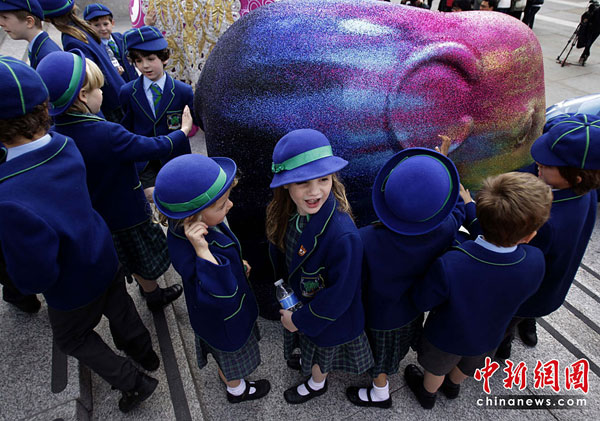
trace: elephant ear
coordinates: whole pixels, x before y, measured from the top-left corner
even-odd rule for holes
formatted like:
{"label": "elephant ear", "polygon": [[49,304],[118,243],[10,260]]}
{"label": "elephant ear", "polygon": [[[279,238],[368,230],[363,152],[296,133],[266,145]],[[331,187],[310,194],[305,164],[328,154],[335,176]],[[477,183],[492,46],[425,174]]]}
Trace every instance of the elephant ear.
{"label": "elephant ear", "polygon": [[480,76],[479,60],[472,50],[465,45],[454,42],[437,42],[416,51],[399,65],[398,79],[394,81],[395,88],[388,99],[389,109],[389,125],[401,147],[423,146],[432,148],[440,144],[439,135],[448,135],[452,140],[450,151],[455,150],[473,131],[473,107],[475,103],[473,93]]}

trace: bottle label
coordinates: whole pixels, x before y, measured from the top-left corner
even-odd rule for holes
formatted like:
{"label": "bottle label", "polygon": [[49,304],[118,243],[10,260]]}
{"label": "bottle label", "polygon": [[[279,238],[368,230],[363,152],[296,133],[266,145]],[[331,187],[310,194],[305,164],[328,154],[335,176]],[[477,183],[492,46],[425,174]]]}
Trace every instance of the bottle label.
{"label": "bottle label", "polygon": [[298,303],[298,301],[295,295],[290,295],[280,300],[281,307],[286,310],[290,309]]}

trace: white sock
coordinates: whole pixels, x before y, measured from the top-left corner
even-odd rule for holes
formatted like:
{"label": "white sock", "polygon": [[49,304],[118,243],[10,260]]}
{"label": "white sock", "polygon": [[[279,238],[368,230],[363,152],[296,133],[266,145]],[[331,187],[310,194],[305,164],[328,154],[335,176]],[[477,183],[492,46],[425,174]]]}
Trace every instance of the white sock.
{"label": "white sock", "polygon": [[[236,387],[230,388],[232,387],[227,386],[227,392],[235,396],[239,396],[243,394],[246,389],[246,383],[244,379],[240,379],[240,384]],[[250,387],[249,395],[250,394],[256,393],[256,389],[254,387]]]}
{"label": "white sock", "polygon": [[[321,389],[325,386],[326,379],[319,383],[315,382],[312,376],[311,377],[308,381],[308,384],[311,389],[316,391]],[[306,388],[304,384],[302,384],[297,387],[297,391],[301,396],[305,396],[309,394],[309,392],[307,388]]]}
{"label": "white sock", "polygon": [[[390,382],[386,381],[386,385],[382,387],[376,386],[374,382],[372,385],[373,387],[371,390],[371,400],[375,402],[386,401],[389,397],[389,383]],[[367,389],[362,387],[359,391],[359,398],[363,401],[368,401],[367,394]]]}

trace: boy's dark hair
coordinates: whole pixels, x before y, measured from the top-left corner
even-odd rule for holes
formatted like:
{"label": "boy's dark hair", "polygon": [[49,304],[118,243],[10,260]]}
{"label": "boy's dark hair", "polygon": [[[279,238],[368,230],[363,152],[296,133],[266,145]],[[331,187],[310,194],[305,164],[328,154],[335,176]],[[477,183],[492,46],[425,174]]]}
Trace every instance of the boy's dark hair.
{"label": "boy's dark hair", "polygon": [[112,14],[106,14],[108,15],[97,16],[93,18],[88,20],[88,22],[92,24],[102,19],[102,18],[109,17],[111,21],[111,23],[114,23],[114,18]]}
{"label": "boy's dark hair", "polygon": [[21,21],[25,21],[28,17],[32,17],[34,20],[35,27],[39,29],[42,29],[42,22],[40,18],[36,16],[25,10],[16,10],[14,11],[7,11],[4,13],[13,13],[18,20]]}
{"label": "boy's dark hair", "polygon": [[490,7],[494,10],[498,9],[497,8],[498,2],[498,0],[485,0],[483,1],[487,1]]}
{"label": "boy's dark hair", "polygon": [[131,61],[135,63],[135,60],[155,54],[161,61],[167,61],[170,57],[170,52],[168,48],[161,50],[155,51],[151,51],[141,50],[132,48],[128,50],[128,56]]}
{"label": "boy's dark hair", "polygon": [[486,240],[496,245],[504,247],[514,246],[521,240],[540,228],[549,219],[553,196],[550,186],[531,173],[510,172],[485,179],[482,187],[477,195],[476,208],[477,217]]}
{"label": "boy's dark hair", "polygon": [[[570,185],[572,190],[578,195],[583,195],[592,190],[600,188],[600,170],[583,169],[572,167],[557,166],[557,168],[560,174]],[[578,177],[582,178],[578,183]]]}
{"label": "boy's dark hair", "polygon": [[23,136],[28,139],[33,140],[35,134],[42,130],[46,132],[50,129],[51,123],[51,119],[48,112],[48,103],[47,101],[42,104],[36,105],[32,111],[22,116],[10,119],[0,119],[0,141],[7,145],[11,145],[18,136]]}

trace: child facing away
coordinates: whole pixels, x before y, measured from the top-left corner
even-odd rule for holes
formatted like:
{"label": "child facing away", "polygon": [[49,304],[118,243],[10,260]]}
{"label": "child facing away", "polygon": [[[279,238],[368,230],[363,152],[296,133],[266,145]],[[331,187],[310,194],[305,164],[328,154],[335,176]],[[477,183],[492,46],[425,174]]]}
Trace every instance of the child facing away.
{"label": "child facing away", "polygon": [[550,218],[530,244],[538,248],[543,252],[546,264],[546,273],[539,290],[520,307],[516,314],[518,318],[511,323],[506,339],[498,350],[497,357],[502,358],[510,358],[511,342],[514,336],[514,326],[518,325],[520,335],[527,346],[535,346],[537,342],[536,325],[535,318],[547,315],[558,309],[563,304],[585,252],[596,221],[597,197],[596,189],[600,187],[600,120],[597,115],[576,114],[558,117],[547,123],[546,132],[533,143],[530,153],[537,164],[539,178],[553,189],[553,200]]}
{"label": "child facing away", "polygon": [[111,61],[123,79],[127,82],[136,79],[138,76],[134,66],[129,62],[127,58],[123,40],[123,35],[118,32],[113,32],[115,22],[112,13],[108,7],[99,3],[93,3],[86,6],[83,15],[84,19],[91,25],[99,36],[103,45],[104,46]]}
{"label": "child facing away", "polygon": [[[363,248],[358,231],[354,224],[343,185],[335,173],[347,165],[347,161],[333,155],[329,141],[321,132],[311,129],[293,130],[281,138],[275,146],[272,167],[274,174],[270,187],[274,189],[273,198],[267,208],[266,226],[270,254],[277,279],[284,278],[304,305],[293,313],[287,310],[280,310],[283,327],[290,332],[297,332],[301,354],[300,367],[302,375],[311,377],[301,383],[286,390],[283,397],[289,404],[301,404],[326,392],[328,372],[338,370],[360,375],[373,365],[373,359],[364,328],[364,313],[360,291],[361,267]],[[284,335],[284,357],[289,361],[295,345],[291,335]]]}
{"label": "child facing away", "polygon": [[[193,89],[185,83],[175,80],[163,70],[170,56],[167,42],[158,29],[150,26],[144,26],[137,29],[132,29],[124,33],[124,42],[130,59],[141,73],[139,77],[123,86],[120,91],[119,98],[125,112],[125,116],[121,122],[123,126],[134,133],[146,136],[155,136],[167,133],[180,127],[182,111],[186,105],[193,110]],[[155,160],[138,164],[141,183],[150,202],[152,199],[152,192],[157,172],[167,160],[159,161]],[[174,150],[172,157],[186,154],[191,152],[189,142],[178,149]]]}
{"label": "child facing away", "polygon": [[149,333],[143,324],[127,291],[108,227],[92,206],[85,181],[85,167],[80,153],[71,138],[48,130],[51,121],[48,112],[48,92],[41,78],[31,67],[12,57],[0,56],[0,95],[3,99],[0,105],[0,141],[7,149],[0,150],[0,216],[2,223],[0,234],[0,247],[9,275],[18,289],[24,294],[43,293],[46,299],[54,341],[61,351],[78,359],[122,393],[119,405],[121,411],[128,412],[152,394],[159,382],[140,371],[129,358],[118,356],[94,330],[103,314],[109,319],[114,343],[146,370],[157,370],[160,361],[153,350]]}
{"label": "child facing away", "polygon": [[208,354],[212,354],[217,363],[219,376],[226,385],[228,402],[233,403],[262,398],[270,391],[270,384],[267,380],[249,381],[244,379],[257,368],[261,361],[258,343],[260,336],[257,323],[258,309],[257,303],[247,278],[251,267],[243,259],[239,241],[224,222],[226,215],[234,204],[228,199],[235,182],[236,164],[229,158],[209,158],[201,155],[189,154],[174,159],[165,165],[159,172],[154,193],[154,201],[159,210],[169,221],[168,241],[174,267],[182,278],[190,321],[196,335],[197,362],[200,368],[206,367]]}
{"label": "child facing away", "polygon": [[423,408],[430,409],[434,406],[438,388],[451,400],[458,396],[461,383],[483,365],[486,357],[491,357],[502,340],[507,326],[521,304],[539,288],[544,275],[544,258],[540,250],[527,244],[549,217],[552,198],[550,188],[531,174],[513,172],[486,179],[477,197],[477,216],[483,235],[454,247],[436,260],[422,281],[414,286],[413,301],[422,312],[430,310],[417,348],[418,362],[426,370],[424,375],[416,365],[408,364],[404,373],[407,384]]}
{"label": "child facing away", "polygon": [[79,49],[98,66],[104,75],[105,83],[102,88],[103,96],[103,101],[101,109],[103,117],[109,121],[119,123],[122,117],[123,113],[119,100],[119,91],[124,82],[119,73],[114,67],[100,38],[91,25],[77,15],[79,9],[72,0],[39,0],[44,12],[44,18],[53,24],[62,34],[62,43],[64,51],[70,51],[74,49]]}
{"label": "child facing away", "polygon": [[395,154],[379,171],[372,189],[373,207],[380,221],[359,230],[364,247],[363,268],[363,301],[365,305],[367,331],[375,363],[369,371],[374,383],[366,388],[350,387],[346,392],[348,399],[356,405],[389,408],[392,404],[387,377],[397,372],[400,362],[407,353],[411,345],[415,346],[422,329],[423,314],[412,301],[411,295],[412,287],[421,280],[435,259],[451,246],[465,217],[464,203],[459,196],[459,176],[455,166],[446,156],[425,148],[410,148]]}
{"label": "child facing away", "polygon": [[0,4],[0,25],[9,36],[15,40],[24,40],[28,41],[28,56],[30,65],[35,69],[41,59],[51,52],[56,51],[61,51],[60,47],[56,44],[42,28],[43,12],[38,0],[3,0]]}
{"label": "child facing away", "polygon": [[149,138],[133,134],[118,124],[106,121],[97,115],[102,103],[103,74],[93,61],[86,59],[84,53],[76,49],[71,52],[55,52],[43,59],[37,70],[49,88],[52,105],[50,112],[55,119],[55,129],[60,133],[72,138],[83,156],[87,170],[87,183],[93,206],[106,221],[111,231],[119,259],[128,274],[133,274],[144,292],[147,304],[151,311],[157,311],[181,295],[184,289],[178,284],[162,289],[155,281],[171,266],[165,234],[160,227],[152,221],[150,208],[141,189],[134,162],[144,159],[168,157],[176,145],[187,142],[187,134],[191,127],[191,117],[188,112],[184,113],[182,128],[165,136]]}

